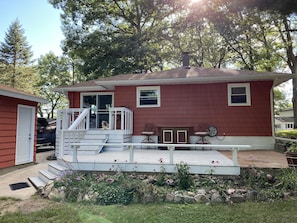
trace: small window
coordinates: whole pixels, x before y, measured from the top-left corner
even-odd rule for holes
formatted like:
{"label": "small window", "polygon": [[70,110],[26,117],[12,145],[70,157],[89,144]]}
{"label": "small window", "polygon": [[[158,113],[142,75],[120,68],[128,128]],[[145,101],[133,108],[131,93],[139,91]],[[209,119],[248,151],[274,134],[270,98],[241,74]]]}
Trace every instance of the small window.
{"label": "small window", "polygon": [[231,106],[249,106],[251,105],[250,94],[250,84],[248,83],[243,83],[241,84],[228,84],[228,105]]}
{"label": "small window", "polygon": [[149,87],[137,87],[137,107],[160,107],[160,87],[158,86],[153,86]]}

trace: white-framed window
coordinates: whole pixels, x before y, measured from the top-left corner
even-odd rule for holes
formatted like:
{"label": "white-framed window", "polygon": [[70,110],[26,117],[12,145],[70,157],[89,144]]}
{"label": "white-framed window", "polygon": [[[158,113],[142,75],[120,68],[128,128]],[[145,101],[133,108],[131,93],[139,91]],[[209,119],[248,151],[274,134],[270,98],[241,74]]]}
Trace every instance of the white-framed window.
{"label": "white-framed window", "polygon": [[160,101],[160,86],[146,86],[144,87],[137,87],[137,107],[160,107],[161,102]]}
{"label": "white-framed window", "polygon": [[231,106],[250,106],[251,104],[250,88],[250,84],[248,83],[237,83],[235,84],[228,84],[228,105]]}

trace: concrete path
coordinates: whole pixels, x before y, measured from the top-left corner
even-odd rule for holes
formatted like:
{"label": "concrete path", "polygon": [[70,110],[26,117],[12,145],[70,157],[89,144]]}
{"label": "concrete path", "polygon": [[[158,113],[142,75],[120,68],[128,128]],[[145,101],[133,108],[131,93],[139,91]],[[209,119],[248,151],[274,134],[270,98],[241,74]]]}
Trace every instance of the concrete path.
{"label": "concrete path", "polygon": [[[238,151],[238,162],[241,168],[242,167],[249,167],[270,168],[287,168],[288,164],[286,159],[285,154],[270,150],[258,150],[254,151],[248,150]],[[232,153],[228,151],[221,151],[221,153],[229,158],[232,158]]]}
{"label": "concrete path", "polygon": [[[37,164],[27,167],[9,172],[3,175],[0,175],[0,197],[11,197],[18,198],[24,200],[24,199],[28,199],[37,192],[36,191],[36,190],[28,180],[28,177],[36,176],[38,175],[38,171],[41,170],[47,169],[49,160],[47,162],[46,157],[54,153],[53,149],[52,151],[48,151],[42,152],[37,153]],[[9,186],[11,184],[18,183],[21,182],[27,182],[30,186],[30,187],[12,191]]]}

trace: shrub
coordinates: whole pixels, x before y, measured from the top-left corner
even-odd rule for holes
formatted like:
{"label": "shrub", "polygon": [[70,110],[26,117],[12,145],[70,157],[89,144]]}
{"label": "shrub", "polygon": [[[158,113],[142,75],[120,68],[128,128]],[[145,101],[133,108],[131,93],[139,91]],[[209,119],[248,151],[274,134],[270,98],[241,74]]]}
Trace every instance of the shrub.
{"label": "shrub", "polygon": [[189,167],[186,163],[182,162],[181,163],[176,165],[177,169],[177,179],[179,188],[183,190],[189,189],[192,185],[193,187],[193,179],[189,172]]}
{"label": "shrub", "polygon": [[282,137],[286,138],[297,139],[297,129],[292,129],[290,130],[284,130],[276,131],[275,135],[278,137]]}
{"label": "shrub", "polygon": [[96,190],[98,194],[96,201],[97,204],[103,205],[122,204],[126,205],[130,203],[131,202],[133,197],[133,193],[126,190],[121,184],[113,182],[114,183],[101,183],[97,185]]}
{"label": "shrub", "polygon": [[80,195],[87,193],[91,183],[90,176],[89,174],[77,171],[67,171],[62,173],[62,175],[57,178],[54,182],[54,187],[57,188],[63,188],[63,189],[65,193],[65,199],[68,201],[73,202],[77,201]]}

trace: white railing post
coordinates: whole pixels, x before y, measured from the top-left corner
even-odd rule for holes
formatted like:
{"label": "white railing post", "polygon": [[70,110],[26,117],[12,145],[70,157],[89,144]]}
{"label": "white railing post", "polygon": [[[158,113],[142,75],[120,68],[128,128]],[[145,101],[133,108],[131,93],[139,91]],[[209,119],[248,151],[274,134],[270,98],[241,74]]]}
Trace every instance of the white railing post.
{"label": "white railing post", "polygon": [[58,130],[60,131],[60,135],[59,148],[59,157],[62,158],[64,154],[64,130]]}
{"label": "white railing post", "polygon": [[129,164],[130,163],[134,163],[134,146],[132,145],[129,146],[130,152]]}
{"label": "white railing post", "polygon": [[79,147],[80,146],[75,145],[71,145],[73,156],[73,162],[78,162],[77,155],[77,151]]}
{"label": "white railing post", "polygon": [[171,164],[175,164],[174,163],[173,151],[175,150],[175,147],[173,146],[168,146],[168,150],[170,151],[170,159],[169,163]]}
{"label": "white railing post", "polygon": [[233,164],[234,166],[238,166],[238,148],[237,147],[233,147],[232,150],[232,156]]}
{"label": "white railing post", "polygon": [[120,111],[121,117],[121,130],[125,130],[125,125],[123,124],[125,124],[124,120],[125,116],[125,114],[124,116],[125,112],[122,108]]}

